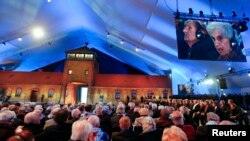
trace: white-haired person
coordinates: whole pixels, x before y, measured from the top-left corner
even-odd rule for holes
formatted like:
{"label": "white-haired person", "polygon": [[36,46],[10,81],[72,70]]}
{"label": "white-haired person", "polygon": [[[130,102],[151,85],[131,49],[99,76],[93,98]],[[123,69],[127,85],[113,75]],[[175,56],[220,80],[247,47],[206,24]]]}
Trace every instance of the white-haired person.
{"label": "white-haired person", "polygon": [[230,23],[220,22],[212,22],[208,24],[206,28],[208,32],[212,38],[216,49],[219,54],[219,56],[218,60],[225,61],[241,61],[246,62],[246,57],[247,56],[243,55],[241,48],[242,48],[242,42],[237,32],[232,26]]}
{"label": "white-haired person", "polygon": [[158,129],[157,130],[155,121],[152,117],[149,116],[145,117],[142,121],[142,133],[138,136],[140,136],[140,140],[143,141],[159,141],[161,140],[162,132],[164,130],[160,129]]}
{"label": "white-haired person", "polygon": [[207,126],[212,125],[218,125],[220,122],[220,118],[216,113],[212,112],[208,112],[206,115],[206,121],[207,121],[205,125],[199,126],[196,131],[196,138],[199,140],[206,140],[208,137],[207,130]]}
{"label": "white-haired person", "polygon": [[189,124],[185,125],[184,123],[184,119],[185,121],[183,114],[179,111],[174,111],[171,115],[172,121],[175,126],[177,126],[183,130],[186,134],[188,138],[188,140],[195,140],[196,138],[196,133],[195,128],[191,125]]}
{"label": "white-haired person", "polygon": [[84,120],[78,120],[73,123],[72,128],[71,136],[69,141],[95,141],[96,137],[96,133],[94,132],[93,131],[93,127],[88,121]]}
{"label": "white-haired person", "polygon": [[190,111],[191,111],[188,107],[184,106],[180,106],[179,109],[179,111],[183,114],[185,121],[184,119],[184,124],[190,124],[194,127],[196,128],[197,126],[193,119],[192,120],[192,115],[190,115]]}
{"label": "white-haired person", "polygon": [[57,112],[61,109],[59,106],[53,106],[49,115],[48,116],[48,120],[46,120],[44,125],[43,129],[45,129],[50,126],[57,125],[57,123],[55,121],[53,117],[54,117]]}
{"label": "white-haired person", "polygon": [[77,108],[75,110],[74,108],[71,112],[71,116],[69,120],[68,119],[68,123],[72,123],[71,124],[76,121],[80,119],[81,115],[81,111]]}
{"label": "white-haired person", "polygon": [[15,116],[13,112],[7,109],[3,108],[2,108],[0,112],[0,141],[5,141],[6,139],[14,134],[15,129],[12,124],[14,120]]}
{"label": "white-haired person", "polygon": [[116,113],[111,117],[111,122],[112,132],[120,131],[119,124],[119,122],[120,118],[126,115],[125,112],[125,105],[123,104],[119,104],[116,109]]}
{"label": "white-haired person", "polygon": [[137,133],[141,133],[142,131],[142,122],[144,118],[149,116],[149,109],[145,108],[141,108],[139,111],[140,117],[136,118],[133,124],[133,131],[135,131]]}
{"label": "white-haired person", "polygon": [[18,126],[16,131],[19,132],[22,130],[30,130],[34,136],[35,136],[42,132],[42,128],[41,124],[40,115],[37,111],[32,111],[34,112],[27,113],[24,118],[24,125],[22,126]]}
{"label": "white-haired person", "polygon": [[95,115],[91,115],[88,119],[87,121],[92,124],[94,132],[96,132],[96,137],[95,141],[109,141],[109,135],[105,132],[101,130],[103,129],[99,128],[100,126],[100,121],[99,117]]}
{"label": "white-haired person", "polygon": [[219,125],[235,125],[237,124],[233,122],[228,120],[224,120],[220,122]]}
{"label": "white-haired person", "polygon": [[188,139],[185,132],[182,132],[184,131],[180,128],[176,126],[172,126],[169,128],[165,128],[162,135],[162,140],[160,141],[188,141]]}
{"label": "white-haired person", "polygon": [[110,135],[111,135],[111,123],[110,116],[106,114],[104,114],[103,110],[103,106],[101,105],[97,105],[95,109],[95,113],[97,117],[98,116],[100,120],[100,128],[104,131]]}

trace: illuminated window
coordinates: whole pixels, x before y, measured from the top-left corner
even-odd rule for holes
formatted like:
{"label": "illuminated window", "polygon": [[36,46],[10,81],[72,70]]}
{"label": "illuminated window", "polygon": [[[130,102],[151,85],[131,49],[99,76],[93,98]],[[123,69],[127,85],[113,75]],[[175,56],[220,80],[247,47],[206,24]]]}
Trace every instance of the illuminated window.
{"label": "illuminated window", "polygon": [[85,59],[93,59],[93,54],[85,54]]}
{"label": "illuminated window", "polygon": [[76,57],[74,53],[68,53],[67,56],[68,59],[72,59]]}
{"label": "illuminated window", "polygon": [[74,72],[71,70],[72,69],[68,70],[68,74],[70,75]]}
{"label": "illuminated window", "polygon": [[84,54],[76,54],[76,58],[80,59],[84,59]]}

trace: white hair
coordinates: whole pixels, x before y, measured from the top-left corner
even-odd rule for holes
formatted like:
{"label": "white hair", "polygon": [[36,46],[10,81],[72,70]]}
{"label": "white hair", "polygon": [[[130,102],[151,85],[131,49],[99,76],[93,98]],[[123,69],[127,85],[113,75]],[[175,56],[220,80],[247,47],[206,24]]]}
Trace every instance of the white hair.
{"label": "white hair", "polygon": [[129,102],[128,105],[130,108],[131,109],[133,109],[135,107],[135,103],[133,102]]}
{"label": "white hair", "polygon": [[156,103],[152,103],[151,105],[152,109],[151,107],[152,110],[157,110],[157,104]]}
{"label": "white hair", "polygon": [[142,121],[142,125],[143,133],[144,133],[156,130],[156,125],[155,121],[152,117],[148,116],[146,117],[144,117]]}
{"label": "white hair", "polygon": [[91,115],[88,119],[87,121],[93,125],[93,127],[99,127],[100,125],[100,121],[99,117],[95,115]]}
{"label": "white hair", "polygon": [[237,44],[240,44],[242,41],[238,34],[237,33],[237,32],[232,26],[230,23],[220,22],[212,22],[208,24],[206,28],[209,34],[211,35],[215,30],[219,30],[222,34],[222,35],[230,40],[233,38],[237,41]]}
{"label": "white hair", "polygon": [[0,121],[8,121],[8,120],[16,118],[16,115],[13,111],[7,110],[0,112]]}
{"label": "white hair", "polygon": [[27,113],[24,118],[24,123],[29,124],[40,124],[40,114],[36,112],[29,112],[31,113]]}
{"label": "white hair", "polygon": [[162,141],[188,141],[186,134],[182,129],[176,126],[172,126],[169,128],[165,128],[162,135]]}
{"label": "white hair", "polygon": [[125,105],[121,104],[119,104],[116,109],[116,113],[119,114],[124,114],[125,112]]}
{"label": "white hair", "polygon": [[235,125],[237,124],[228,120],[224,120],[220,122],[219,125]]}
{"label": "white hair", "polygon": [[73,109],[71,112],[71,116],[74,118],[79,118],[81,114],[81,111],[78,109]]}
{"label": "white hair", "polygon": [[87,141],[89,136],[89,135],[93,129],[93,127],[90,123],[85,120],[77,120],[79,121],[75,121],[72,126],[72,131],[70,139],[72,140]]}

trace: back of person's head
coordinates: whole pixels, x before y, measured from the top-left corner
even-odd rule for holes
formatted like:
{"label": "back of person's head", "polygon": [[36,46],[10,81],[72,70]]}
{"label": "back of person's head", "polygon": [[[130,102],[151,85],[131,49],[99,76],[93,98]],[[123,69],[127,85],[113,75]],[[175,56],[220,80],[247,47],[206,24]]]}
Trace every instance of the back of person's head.
{"label": "back of person's head", "polygon": [[43,108],[42,105],[36,105],[34,109],[34,110],[38,111],[43,112]]}
{"label": "back of person's head", "polygon": [[171,115],[172,120],[175,126],[176,125],[184,125],[184,118],[183,114],[179,111],[174,111]]}
{"label": "back of person's head", "polygon": [[216,113],[212,112],[208,112],[206,116],[207,116],[207,121],[212,121],[210,120],[214,121],[218,121],[219,123],[220,119],[220,118]]}
{"label": "back of person's head", "polygon": [[157,110],[157,104],[156,103],[152,103],[151,108],[153,111],[156,110]]}
{"label": "back of person's head", "polygon": [[78,109],[82,112],[80,113],[83,113],[85,109],[84,104],[81,104]]}
{"label": "back of person's head", "polygon": [[72,131],[70,139],[73,140],[84,141],[88,141],[89,136],[93,129],[93,127],[90,123],[85,120],[77,120],[79,121],[75,121],[72,126]]}
{"label": "back of person's head", "polygon": [[172,126],[169,128],[165,128],[162,135],[162,141],[188,141],[187,137],[184,131],[180,128],[176,126]]}
{"label": "back of person's head", "polygon": [[87,121],[92,124],[93,127],[99,127],[100,125],[100,121],[99,117],[95,115],[91,115],[91,117],[90,115]]}
{"label": "back of person's head", "polygon": [[34,136],[30,130],[22,130],[22,131],[13,136],[11,136],[10,139],[9,137],[7,141],[35,141],[35,140]]}
{"label": "back of person's head", "polygon": [[52,118],[57,122],[55,123],[62,124],[63,124],[67,121],[68,117],[68,111],[63,109],[61,109],[57,112],[56,112],[54,117]]}
{"label": "back of person's head", "polygon": [[128,116],[125,116],[121,117],[119,121],[119,125],[121,130],[128,130],[129,129],[131,125],[130,118]]}
{"label": "back of person's head", "polygon": [[9,110],[5,110],[1,112],[0,113],[0,121],[6,121],[6,122],[11,120],[15,118],[16,118],[16,116],[14,112]]}
{"label": "back of person's head", "polygon": [[142,126],[143,132],[144,133],[148,132],[153,131],[156,129],[156,125],[155,121],[152,117],[148,116],[148,117],[143,118],[142,122]]}
{"label": "back of person's head", "polygon": [[31,113],[27,113],[24,118],[24,123],[29,124],[40,124],[40,115],[38,113],[34,112],[29,112]]}
{"label": "back of person's head", "polygon": [[85,104],[85,108],[84,106],[86,112],[91,112],[92,110],[92,105],[88,104],[86,106]]}
{"label": "back of person's head", "polygon": [[140,107],[139,106],[135,106],[133,112],[135,113],[139,113]]}
{"label": "back of person's head", "polygon": [[185,106],[180,106],[179,109],[182,114],[186,114],[189,115],[190,109]]}
{"label": "back of person's head", "polygon": [[133,102],[129,102],[128,105],[130,108],[130,109],[134,109],[135,105],[135,103]]}
{"label": "back of person's head", "polygon": [[57,112],[62,108],[58,107],[54,107],[53,109],[52,107],[50,114],[48,116],[49,118],[53,118]]}
{"label": "back of person's head", "polygon": [[164,118],[169,119],[169,117],[171,113],[170,114],[170,109],[167,107],[163,109],[160,111],[160,117]]}
{"label": "back of person's head", "polygon": [[149,116],[149,110],[146,108],[141,108],[139,111],[140,116]]}
{"label": "back of person's head", "polygon": [[228,120],[224,120],[220,122],[219,125],[235,125],[237,124]]}
{"label": "back of person's head", "polygon": [[71,112],[71,116],[76,119],[80,118],[81,112],[79,109],[73,109]]}

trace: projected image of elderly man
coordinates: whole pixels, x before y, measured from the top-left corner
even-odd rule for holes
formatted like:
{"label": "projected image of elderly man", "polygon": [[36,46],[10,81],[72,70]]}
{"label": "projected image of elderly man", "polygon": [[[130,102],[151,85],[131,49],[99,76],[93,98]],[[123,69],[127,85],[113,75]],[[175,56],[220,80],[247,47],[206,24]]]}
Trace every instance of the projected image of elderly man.
{"label": "projected image of elderly man", "polygon": [[242,48],[242,42],[239,37],[239,36],[236,31],[232,26],[230,23],[218,22],[212,22],[207,25],[207,30],[213,40],[215,47],[220,56],[219,55],[218,60],[225,61],[233,61],[246,62],[246,57],[247,56],[243,55],[241,48]]}
{"label": "projected image of elderly man", "polygon": [[[182,31],[183,33],[183,37],[179,36],[182,34],[178,35],[178,55],[180,59],[184,59],[201,60],[216,60],[218,56],[218,53],[217,53],[212,40],[208,33],[207,33],[205,25],[207,25],[206,24],[196,20],[187,20],[184,22],[184,26]],[[180,32],[179,30],[178,34]]]}

